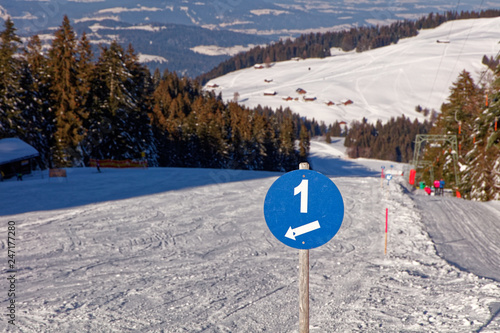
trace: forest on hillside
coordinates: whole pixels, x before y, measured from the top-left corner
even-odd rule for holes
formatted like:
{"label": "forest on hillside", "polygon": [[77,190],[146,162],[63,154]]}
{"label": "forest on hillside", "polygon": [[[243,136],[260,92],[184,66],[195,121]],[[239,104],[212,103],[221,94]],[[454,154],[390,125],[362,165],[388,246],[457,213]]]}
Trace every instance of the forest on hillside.
{"label": "forest on hillside", "polygon": [[408,163],[412,161],[415,146],[414,142],[417,134],[424,134],[428,133],[432,126],[432,122],[425,121],[424,123],[420,123],[417,119],[413,120],[406,118],[404,115],[395,119],[391,117],[390,121],[385,124],[378,120],[375,124],[368,123],[364,117],[362,121],[357,121],[350,124],[350,129],[345,139],[345,144],[348,156],[352,158],[356,158],[360,157],[387,160],[398,162]]}
{"label": "forest on hillside", "polygon": [[[429,181],[431,167],[434,178],[443,178],[458,189],[465,198],[476,200],[500,200],[500,74],[499,57],[482,59],[487,68],[477,84],[465,70],[450,89],[450,96],[438,115],[434,114],[430,123],[419,123],[403,116],[385,123],[368,124],[365,120],[353,123],[349,129],[339,123],[325,124],[299,117],[287,108],[274,110],[266,107],[246,108],[234,102],[223,102],[221,96],[202,90],[200,82],[168,71],[151,74],[147,67],[140,64],[132,46],[125,49],[116,43],[100,47],[100,53],[95,57],[85,33],[78,40],[66,16],[54,37],[50,49],[44,52],[39,36],[33,36],[23,45],[11,20],[6,21],[4,30],[0,32],[0,138],[18,137],[39,150],[41,167],[68,167],[88,165],[90,159],[147,159],[149,166],[225,168],[282,171],[295,170],[299,162],[307,160],[310,137],[319,135],[334,136],[345,135],[349,156],[408,162],[413,154],[415,134],[456,134],[459,144],[458,152],[445,143],[438,148],[429,146],[424,149],[427,169],[418,170],[424,180]],[[458,185],[454,180],[454,153],[458,162]]]}
{"label": "forest on hillside", "polygon": [[[481,201],[500,200],[500,65],[493,70],[489,69],[483,72],[479,82],[475,82],[468,71],[462,71],[450,90],[448,101],[442,105],[440,114],[428,134],[456,135],[458,144],[458,151],[454,150],[451,144],[444,142],[436,146],[428,145],[425,150],[425,159],[430,164],[422,170],[424,179],[428,179],[431,169],[436,179],[444,178],[448,184],[454,184],[464,198]],[[455,176],[454,164],[455,156],[458,163],[458,174],[459,184],[455,184],[454,176]]]}
{"label": "forest on hillside", "polygon": [[[408,119],[403,116],[383,124],[379,121],[375,124],[370,124],[365,119],[351,124],[345,140],[348,156],[352,158],[364,157],[410,163],[414,156],[416,134],[427,134],[442,137],[454,136],[457,141],[456,149],[450,141],[438,139],[425,141],[420,153],[420,163],[416,167],[418,177],[417,182],[422,181],[430,185],[434,179],[444,179],[447,184],[460,192],[463,198],[481,201],[500,200],[500,54],[496,58],[483,61],[486,65],[478,84],[476,83],[469,72],[463,70],[450,89],[450,95],[442,105],[440,114],[433,113],[431,121],[422,123]],[[417,111],[430,112],[417,106]]]}
{"label": "forest on hillside", "polygon": [[417,20],[409,20],[399,21],[386,26],[371,26],[357,27],[336,32],[316,33],[304,34],[292,40],[290,38],[273,43],[264,47],[258,46],[246,52],[238,54],[231,58],[221,63],[210,71],[198,77],[197,80],[204,84],[210,80],[236,70],[253,66],[260,63],[284,61],[297,57],[304,58],[322,58],[330,56],[330,48],[339,48],[345,51],[355,50],[361,52],[396,43],[401,39],[416,36],[421,29],[431,29],[451,20],[494,17],[500,16],[500,9],[490,9],[479,12],[461,11],[463,12],[450,11],[443,14],[432,13]]}
{"label": "forest on hillside", "polygon": [[139,63],[133,48],[124,49],[116,42],[100,47],[100,54],[95,58],[85,33],[78,39],[66,16],[54,36],[50,49],[44,53],[39,36],[33,36],[23,46],[11,19],[6,21],[4,30],[0,32],[0,138],[17,137],[35,147],[40,154],[40,167],[67,167],[88,165],[90,159],[147,159],[150,166],[202,167],[284,171],[295,169],[300,161],[307,159],[310,133],[321,130],[321,126],[315,122],[299,118],[288,109],[270,110],[266,108],[247,109],[235,103],[223,103],[221,97],[204,91],[196,81],[167,71],[151,75],[148,69]]}

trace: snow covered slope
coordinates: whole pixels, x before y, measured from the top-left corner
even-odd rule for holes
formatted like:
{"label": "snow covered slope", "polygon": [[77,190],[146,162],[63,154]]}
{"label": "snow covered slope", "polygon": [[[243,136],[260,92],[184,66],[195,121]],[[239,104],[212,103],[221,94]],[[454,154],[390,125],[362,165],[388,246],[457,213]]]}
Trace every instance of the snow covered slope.
{"label": "snow covered slope", "polygon": [[[19,182],[12,180],[0,183],[0,250],[2,254],[0,292],[0,307],[5,310],[8,303],[7,256],[7,226],[15,225],[16,263],[16,328],[11,331],[39,332],[298,332],[298,253],[275,239],[266,226],[263,215],[263,203],[266,192],[281,173],[206,169],[168,169],[105,170],[98,174],[95,169],[68,169],[68,180],[42,178],[38,175]],[[312,141],[312,166],[333,177],[342,194],[345,205],[345,217],[339,233],[327,244],[310,252],[310,332],[499,332],[500,320],[494,316],[500,304],[500,288],[497,282],[479,277],[450,265],[436,254],[435,246],[425,230],[424,222],[410,195],[399,185],[402,179],[396,176],[390,184],[379,181],[380,161],[357,166],[356,161],[339,158],[343,153],[337,142],[331,145]],[[389,211],[388,253],[384,256],[384,228],[386,207]],[[0,331],[7,331],[6,315],[0,318]],[[481,228],[480,219],[474,221],[474,230]],[[450,221],[442,220],[441,225],[450,225]],[[472,203],[485,208],[483,203]]]}
{"label": "snow covered slope", "polygon": [[[206,87],[217,84],[216,92],[222,92],[224,100],[232,100],[236,91],[240,94],[239,101],[250,107],[260,105],[273,107],[289,107],[295,112],[310,119],[323,120],[328,124],[338,121],[360,120],[365,117],[374,123],[378,118],[384,121],[402,114],[412,118],[426,119],[424,115],[415,111],[417,105],[438,111],[449,94],[449,88],[457,79],[459,73],[466,68],[477,81],[486,67],[481,64],[483,55],[496,56],[500,49],[499,40],[500,18],[452,21],[431,30],[422,30],[417,37],[402,40],[397,44],[361,53],[351,53],[335,52],[336,55],[325,59],[310,59],[275,63],[269,68],[257,69],[251,68],[233,72],[208,82]],[[297,93],[299,87],[306,91],[305,96]],[[264,96],[267,91],[277,92],[274,96]],[[304,96],[315,99],[311,101],[305,101]],[[350,99],[354,104],[343,105]],[[336,103],[329,107],[328,102]],[[289,96],[293,100],[286,101]]]}

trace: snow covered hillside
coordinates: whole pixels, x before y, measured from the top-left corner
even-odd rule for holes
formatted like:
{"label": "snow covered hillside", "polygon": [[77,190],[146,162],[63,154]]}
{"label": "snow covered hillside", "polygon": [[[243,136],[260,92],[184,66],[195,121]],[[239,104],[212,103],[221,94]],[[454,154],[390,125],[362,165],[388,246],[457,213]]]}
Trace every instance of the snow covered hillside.
{"label": "snow covered hillside", "polygon": [[[269,68],[256,69],[252,68],[236,71],[209,81],[205,87],[222,93],[224,100],[233,100],[236,91],[239,95],[239,102],[249,107],[260,105],[274,108],[289,107],[295,112],[310,119],[323,120],[328,124],[338,121],[360,120],[365,117],[374,123],[377,119],[384,121],[404,114],[412,119],[416,118],[425,119],[424,115],[415,111],[417,105],[438,111],[448,96],[451,85],[457,79],[459,72],[466,69],[477,81],[486,67],[480,63],[485,54],[489,57],[496,56],[500,49],[499,40],[500,18],[451,21],[435,29],[421,31],[417,37],[400,40],[398,44],[360,53],[350,52],[332,51],[333,56],[323,59],[294,60],[276,63]],[[302,89],[306,94],[299,93],[298,89]]]}
{"label": "snow covered hillside", "polygon": [[[68,179],[50,179],[37,175],[18,182],[11,180],[0,183],[1,266],[0,305],[5,315],[8,303],[7,240],[8,226],[15,225],[15,305],[15,327],[10,327],[4,314],[0,319],[0,331],[53,332],[298,332],[298,251],[283,245],[269,231],[263,218],[263,203],[266,192],[281,173],[229,170],[160,168],[125,170],[104,169],[100,174],[94,168],[68,169]],[[449,264],[436,254],[436,246],[428,235],[421,209],[425,209],[425,199],[439,200],[439,197],[424,197],[416,208],[414,197],[402,187],[403,178],[397,175],[389,184],[379,179],[382,161],[346,160],[337,140],[331,145],[313,140],[311,159],[312,167],[330,176],[342,193],[345,206],[345,217],[339,233],[327,244],[310,252],[310,332],[499,332],[500,285],[495,280],[483,278]],[[385,208],[389,210],[388,253],[384,255]],[[499,221],[500,214],[494,207],[483,203],[471,203],[481,212],[486,206]],[[483,226],[479,217],[468,230],[475,235]],[[439,225],[454,227],[444,214]],[[488,244],[481,242],[480,255],[487,255]],[[466,208],[461,215],[464,224],[468,219]],[[489,267],[499,275],[498,267]],[[500,239],[490,239],[497,245]],[[393,165],[394,170],[405,166]]]}

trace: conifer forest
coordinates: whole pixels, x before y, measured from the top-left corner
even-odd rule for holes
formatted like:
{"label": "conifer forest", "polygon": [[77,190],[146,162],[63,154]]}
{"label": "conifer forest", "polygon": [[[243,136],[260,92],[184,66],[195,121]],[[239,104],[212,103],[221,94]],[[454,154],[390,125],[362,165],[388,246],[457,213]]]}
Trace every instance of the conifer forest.
{"label": "conifer forest", "polygon": [[456,152],[445,143],[438,147],[426,146],[425,157],[436,178],[444,178],[449,185],[454,183],[454,153],[458,159],[458,183],[453,185],[469,200],[500,200],[500,77],[499,54],[495,58],[483,57],[486,70],[476,83],[469,72],[463,70],[450,89],[450,94],[439,112],[415,106],[418,112],[432,113],[430,120],[423,123],[402,116],[385,123],[370,124],[364,119],[352,123],[346,131],[338,124],[325,124],[299,117],[287,108],[274,110],[267,107],[246,108],[235,102],[224,102],[221,96],[202,90],[202,83],[229,71],[250,66],[258,62],[285,60],[295,56],[308,57],[324,57],[332,44],[347,50],[362,51],[396,42],[400,38],[415,35],[419,29],[433,27],[450,19],[498,16],[500,11],[490,11],[483,13],[470,13],[431,15],[415,22],[395,23],[387,27],[363,28],[337,33],[303,35],[294,41],[281,41],[266,48],[259,47],[231,58],[209,73],[194,80],[169,71],[152,73],[140,63],[132,45],[125,49],[116,42],[99,48],[99,54],[94,54],[85,33],[77,37],[66,16],[55,33],[49,49],[44,51],[40,38],[35,35],[22,42],[11,19],[7,19],[0,35],[0,138],[18,137],[38,150],[41,168],[86,166],[91,159],[146,159],[150,166],[173,167],[197,167],[284,171],[295,170],[299,162],[307,160],[310,138],[314,136],[344,136],[348,154],[351,158],[364,157],[411,163],[414,152],[414,141],[417,134],[456,134],[460,148]]}
{"label": "conifer forest", "polygon": [[292,114],[289,109],[271,110],[266,108],[248,109],[234,103],[223,103],[221,97],[209,92],[203,92],[200,84],[193,80],[168,72],[150,74],[149,70],[139,63],[132,46],[125,50],[117,43],[100,47],[100,54],[95,56],[84,33],[78,40],[67,16],[57,31],[48,52],[42,52],[42,42],[35,35],[23,46],[12,22],[8,19],[0,36],[0,138],[17,137],[30,144],[39,151],[42,167],[68,167],[88,165],[90,159],[146,159],[150,166],[181,167],[203,167],[285,171],[295,167],[300,160],[306,160],[309,147],[309,132],[320,126],[316,123],[304,120]]}

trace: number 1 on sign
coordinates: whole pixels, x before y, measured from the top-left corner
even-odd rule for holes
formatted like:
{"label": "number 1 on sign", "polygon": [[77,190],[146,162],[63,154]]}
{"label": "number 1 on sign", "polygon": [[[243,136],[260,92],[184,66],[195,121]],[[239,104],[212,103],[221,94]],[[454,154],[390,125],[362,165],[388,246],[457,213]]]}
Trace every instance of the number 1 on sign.
{"label": "number 1 on sign", "polygon": [[300,201],[300,212],[303,213],[307,213],[308,207],[308,181],[307,179],[303,179],[300,184],[296,187],[294,189],[294,195],[301,194]]}

